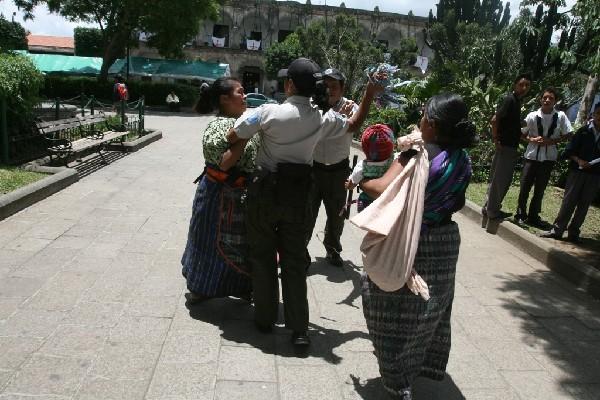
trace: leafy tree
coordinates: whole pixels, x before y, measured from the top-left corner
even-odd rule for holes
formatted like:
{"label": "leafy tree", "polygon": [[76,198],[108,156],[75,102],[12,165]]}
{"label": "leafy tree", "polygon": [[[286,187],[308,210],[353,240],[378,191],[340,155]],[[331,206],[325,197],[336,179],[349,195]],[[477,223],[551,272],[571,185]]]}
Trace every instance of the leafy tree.
{"label": "leafy tree", "polygon": [[391,55],[391,63],[400,67],[410,65],[414,65],[416,58],[418,54],[418,47],[416,41],[412,36],[407,38],[402,38],[400,39],[398,48],[392,49],[390,53]]}
{"label": "leafy tree", "polygon": [[333,67],[343,71],[347,78],[345,89],[348,93],[352,93],[357,89],[362,73],[366,66],[383,61],[383,51],[374,43],[364,39],[362,31],[356,19],[349,15],[341,14],[336,16],[334,22],[329,22],[325,30],[325,20],[318,20],[313,22],[306,28],[298,28],[297,33],[303,56],[313,59],[323,68]]}
{"label": "leafy tree", "polygon": [[28,47],[27,34],[22,25],[16,22],[12,22],[5,19],[3,15],[0,15],[0,53],[9,50],[26,50]]}
{"label": "leafy tree", "polygon": [[148,44],[158,49],[161,55],[169,57],[178,57],[182,55],[182,48],[184,43],[197,33],[200,19],[216,17],[221,0],[155,0],[150,3],[140,0],[15,0],[15,4],[24,10],[26,18],[33,18],[33,9],[40,4],[46,4],[51,12],[59,14],[71,21],[78,21],[96,23],[102,35],[103,55],[103,62],[100,74],[100,79],[105,80],[110,66],[123,51],[128,42],[132,42],[133,35],[138,31],[143,31],[151,35]]}
{"label": "leafy tree", "polygon": [[75,55],[79,56],[98,57],[102,57],[103,53],[103,46],[102,33],[100,29],[92,28],[76,27],[74,30]]}
{"label": "leafy tree", "polygon": [[275,79],[279,70],[287,67],[294,60],[302,56],[303,52],[297,33],[293,33],[288,35],[284,41],[275,44],[269,47],[265,52],[265,64],[267,76],[270,79]]}

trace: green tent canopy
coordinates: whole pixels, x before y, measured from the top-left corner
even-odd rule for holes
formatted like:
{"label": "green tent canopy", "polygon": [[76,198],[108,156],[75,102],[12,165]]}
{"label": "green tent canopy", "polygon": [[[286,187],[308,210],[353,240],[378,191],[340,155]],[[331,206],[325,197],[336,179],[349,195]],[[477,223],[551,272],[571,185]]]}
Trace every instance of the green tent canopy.
{"label": "green tent canopy", "polygon": [[[179,79],[197,79],[209,81],[213,81],[222,76],[230,76],[230,70],[228,64],[215,63],[199,61],[159,59],[155,59],[140,57],[130,57],[129,76],[152,76]],[[109,74],[118,74],[125,75],[127,67],[126,59],[118,59],[109,69]]]}
{"label": "green tent canopy", "polygon": [[35,54],[22,50],[20,51],[15,51],[30,58],[38,69],[45,73],[58,73],[78,75],[99,75],[102,63],[102,58],[94,57],[85,57],[64,55],[52,54]]}

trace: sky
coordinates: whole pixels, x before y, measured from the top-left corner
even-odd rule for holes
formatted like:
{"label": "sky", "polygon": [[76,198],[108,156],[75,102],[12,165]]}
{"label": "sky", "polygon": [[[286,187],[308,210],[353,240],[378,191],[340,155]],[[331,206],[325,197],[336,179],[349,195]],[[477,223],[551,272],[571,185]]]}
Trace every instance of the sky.
{"label": "sky", "polygon": [[[39,7],[34,11],[35,19],[32,21],[27,21],[23,22],[22,15],[17,9],[12,0],[0,0],[0,12],[9,20],[13,17],[13,12],[16,12],[15,20],[23,24],[25,28],[35,34],[44,35],[69,36],[73,37],[73,29],[77,26],[88,26],[83,23],[76,23],[70,22],[59,16],[53,14],[49,14],[47,9],[44,5]],[[344,0],[345,5],[349,8],[361,8],[371,10],[377,5],[382,12],[392,12],[406,14],[412,10],[415,15],[420,16],[427,16],[430,9],[435,9],[435,5],[440,0],[423,0],[415,2],[414,0],[378,0],[374,1],[356,0]],[[311,0],[312,5],[321,5],[325,4],[338,7],[342,0]],[[518,11],[520,0],[512,0],[510,5],[512,17],[518,15]],[[569,9],[577,0],[566,0]],[[306,0],[300,0],[303,4]]]}

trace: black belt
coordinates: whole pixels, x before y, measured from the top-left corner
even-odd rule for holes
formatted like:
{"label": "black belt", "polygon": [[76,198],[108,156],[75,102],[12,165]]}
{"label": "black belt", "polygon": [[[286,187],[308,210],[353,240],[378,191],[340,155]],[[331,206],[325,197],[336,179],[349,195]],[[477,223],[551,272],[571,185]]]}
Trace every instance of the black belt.
{"label": "black belt", "polygon": [[337,170],[346,169],[346,171],[349,167],[349,159],[347,158],[339,162],[334,164],[323,164],[316,161],[313,162],[313,167],[320,170],[329,171],[333,171]]}

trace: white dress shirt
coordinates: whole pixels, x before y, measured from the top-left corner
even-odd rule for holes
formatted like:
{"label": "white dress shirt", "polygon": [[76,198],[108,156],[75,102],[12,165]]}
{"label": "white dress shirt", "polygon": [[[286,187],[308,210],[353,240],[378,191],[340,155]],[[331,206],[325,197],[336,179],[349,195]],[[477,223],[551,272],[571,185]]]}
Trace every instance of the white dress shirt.
{"label": "white dress shirt", "polygon": [[[545,138],[557,139],[572,132],[572,127],[570,122],[564,112],[554,110],[549,114],[542,113],[541,108],[528,114],[525,121],[527,125],[528,137],[537,137],[542,136],[542,132],[538,132],[537,117],[541,117],[542,121],[543,135]],[[542,145],[535,143],[528,143],[525,153],[525,158],[530,160],[541,161],[556,161],[558,157],[557,145]],[[552,123],[554,114],[558,114],[557,126],[553,133],[547,133]]]}
{"label": "white dress shirt", "polygon": [[[352,140],[352,134],[348,133],[347,135],[343,135],[338,137],[325,139],[318,142],[314,154],[314,161],[327,165],[336,164],[349,157]],[[337,112],[343,104],[349,100],[343,97],[333,109]],[[358,109],[358,105],[354,104],[353,111],[355,114]]]}
{"label": "white dress shirt", "polygon": [[271,172],[277,172],[277,163],[292,163],[312,165],[314,150],[317,142],[323,138],[332,138],[346,135],[349,127],[348,119],[336,112],[331,110],[324,114],[311,102],[310,98],[301,96],[291,96],[282,104],[266,104],[245,113],[234,123],[234,129],[238,137],[247,139],[260,132],[261,142],[256,161],[257,165]]}

